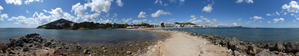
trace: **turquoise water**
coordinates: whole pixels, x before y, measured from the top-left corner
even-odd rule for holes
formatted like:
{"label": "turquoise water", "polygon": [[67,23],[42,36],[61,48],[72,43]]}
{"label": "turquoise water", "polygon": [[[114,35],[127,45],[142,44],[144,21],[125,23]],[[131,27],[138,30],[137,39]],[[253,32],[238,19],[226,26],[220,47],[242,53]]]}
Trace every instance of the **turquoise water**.
{"label": "turquoise water", "polygon": [[167,28],[163,30],[179,30],[191,32],[202,34],[213,35],[215,35],[223,37],[235,37],[241,40],[248,41],[268,41],[272,42],[281,41],[298,41],[299,39],[299,29],[295,28]]}
{"label": "turquoise water", "polygon": [[129,41],[133,41],[137,40],[140,41],[151,40],[155,40],[161,38],[162,38],[162,36],[158,34],[149,32],[138,31],[122,30],[56,30],[40,29],[22,28],[0,28],[0,40],[5,41],[6,41],[10,38],[14,38],[26,35],[26,34],[35,33],[41,34],[41,36],[47,39],[53,39],[67,41],[71,41],[78,42],[76,41],[85,42],[114,42]]}

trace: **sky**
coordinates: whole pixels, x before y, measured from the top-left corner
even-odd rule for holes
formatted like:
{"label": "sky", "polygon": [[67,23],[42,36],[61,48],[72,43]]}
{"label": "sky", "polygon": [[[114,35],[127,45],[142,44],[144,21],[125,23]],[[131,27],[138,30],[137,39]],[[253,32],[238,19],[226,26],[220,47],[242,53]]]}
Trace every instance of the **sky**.
{"label": "sky", "polygon": [[168,24],[172,24],[174,22],[190,22],[194,23],[198,25],[217,26],[236,26],[255,27],[278,28],[299,28],[299,1],[297,0],[0,0],[0,28],[33,28],[62,18],[65,19],[76,22],[87,22],[110,23],[119,23],[138,24],[143,22],[153,24],[159,24],[163,22]]}

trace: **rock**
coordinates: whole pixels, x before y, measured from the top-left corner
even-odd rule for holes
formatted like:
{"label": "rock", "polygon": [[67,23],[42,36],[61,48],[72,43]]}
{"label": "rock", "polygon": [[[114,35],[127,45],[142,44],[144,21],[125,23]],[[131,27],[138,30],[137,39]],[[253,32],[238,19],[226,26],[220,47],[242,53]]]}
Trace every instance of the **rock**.
{"label": "rock", "polygon": [[242,53],[238,51],[233,51],[233,55],[236,56],[247,56],[247,54],[246,53]]}
{"label": "rock", "polygon": [[299,42],[297,41],[293,42],[288,42],[286,45],[286,51],[289,52],[295,53],[299,51]]}
{"label": "rock", "polygon": [[277,42],[273,49],[277,51],[284,52],[285,48],[285,47],[282,42]]}
{"label": "rock", "polygon": [[299,52],[296,52],[295,55],[298,56],[299,56]]}
{"label": "rock", "polygon": [[45,40],[38,34],[34,33],[35,34],[29,34],[25,36],[19,38],[9,39],[10,41],[9,45],[8,43],[9,47],[22,47],[26,44],[35,44],[33,45],[43,44],[41,43]]}
{"label": "rock", "polygon": [[48,42],[44,44],[45,47],[49,47],[52,43],[50,42]]}
{"label": "rock", "polygon": [[29,51],[29,48],[24,48],[23,51],[25,52]]}
{"label": "rock", "polygon": [[85,54],[90,54],[90,50],[85,49],[83,52]]}
{"label": "rock", "polygon": [[245,52],[247,50],[245,49],[249,49],[245,46],[240,44],[242,43],[236,38],[231,38],[229,39],[228,40],[228,48],[233,50],[233,51],[237,50],[238,51]]}
{"label": "rock", "polygon": [[257,47],[264,48],[265,48],[266,44],[262,42],[258,42],[257,45]]}
{"label": "rock", "polygon": [[4,50],[8,49],[8,46],[4,43],[0,41],[0,50],[4,51]]}
{"label": "rock", "polygon": [[275,54],[276,53],[271,52],[267,49],[265,49],[255,55],[256,56],[279,56]]}
{"label": "rock", "polygon": [[273,50],[273,48],[276,46],[273,44],[267,43],[269,44],[266,44],[264,48],[268,49]]}
{"label": "rock", "polygon": [[247,53],[253,55],[254,55],[261,51],[260,48],[259,48],[253,44],[252,44],[248,46]]}
{"label": "rock", "polygon": [[209,38],[212,38],[210,39],[212,42],[213,43],[216,45],[220,44],[222,41],[223,40],[219,37],[217,36],[213,36]]}

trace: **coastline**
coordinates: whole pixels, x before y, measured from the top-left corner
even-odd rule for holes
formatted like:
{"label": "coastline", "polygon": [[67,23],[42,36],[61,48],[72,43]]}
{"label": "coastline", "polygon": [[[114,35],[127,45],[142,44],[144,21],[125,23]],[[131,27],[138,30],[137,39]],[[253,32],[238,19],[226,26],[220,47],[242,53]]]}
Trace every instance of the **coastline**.
{"label": "coastline", "polygon": [[284,43],[280,42],[272,44],[261,43],[257,43],[241,41],[235,38],[221,38],[218,36],[208,35],[204,35],[183,31],[174,31],[162,30],[154,28],[143,28],[139,29],[116,29],[119,30],[132,30],[150,32],[156,33],[165,37],[158,40],[146,41],[139,42],[141,41],[131,41],[123,43],[111,44],[105,44],[101,43],[93,44],[66,43],[56,40],[48,40],[44,39],[37,34],[29,34],[19,38],[10,39],[10,43],[0,43],[0,48],[1,50],[0,55],[8,56],[11,55],[33,55],[37,56],[54,55],[77,55],[81,56],[96,55],[119,56],[266,56],[294,56],[299,54],[298,52],[299,42],[292,42]]}
{"label": "coastline", "polygon": [[72,42],[64,42],[57,40],[49,40],[42,37],[38,34],[34,33],[32,34],[28,34],[18,38],[13,38],[8,40],[11,42],[7,43],[0,42],[0,56],[22,56],[26,55],[39,56],[63,56],[67,55],[76,56],[96,56],[100,55],[109,56],[136,56],[137,53],[145,52],[148,46],[152,45],[156,42],[158,42],[156,40],[146,41],[129,41],[121,43],[97,43],[83,44],[75,42],[71,43]]}
{"label": "coastline", "polygon": [[[218,36],[208,35],[203,35],[195,33],[183,31],[174,31],[158,30],[144,29],[140,29],[142,30],[155,32],[156,31],[161,31],[157,33],[172,33],[166,40],[166,41],[161,42],[158,44],[156,45],[160,45],[166,42],[170,39],[179,38],[182,37],[191,39],[195,40],[200,39],[200,41],[202,41],[206,42],[206,44],[209,44],[204,46],[208,46],[203,48],[208,48],[214,46],[218,46],[217,48],[223,48],[221,53],[226,55],[220,55],[223,56],[298,56],[299,54],[298,50],[299,52],[298,46],[299,48],[299,43],[298,41],[286,42],[269,43],[257,42],[250,42],[238,40],[237,38],[222,38]],[[213,55],[205,55],[201,53],[197,55],[204,56],[220,56],[216,54],[218,53],[216,52],[212,52]],[[161,54],[156,56],[164,56],[162,55],[168,56],[172,56],[174,55],[169,55]],[[210,49],[206,51],[206,52],[210,52],[214,50],[212,49]],[[176,43],[180,43],[180,40],[176,40]],[[192,44],[198,44],[199,42],[194,41],[196,42]],[[190,55],[193,56],[198,56],[196,55]],[[178,53],[173,53],[176,54],[180,54]],[[203,41],[205,40],[207,40],[208,41]],[[173,35],[175,36],[170,36]],[[178,45],[180,44],[175,44]],[[204,53],[205,53],[205,51],[203,52]],[[160,46],[159,48],[161,48]],[[221,49],[217,49],[219,50]],[[188,56],[190,56],[189,54]],[[179,37],[178,36],[179,34]]]}

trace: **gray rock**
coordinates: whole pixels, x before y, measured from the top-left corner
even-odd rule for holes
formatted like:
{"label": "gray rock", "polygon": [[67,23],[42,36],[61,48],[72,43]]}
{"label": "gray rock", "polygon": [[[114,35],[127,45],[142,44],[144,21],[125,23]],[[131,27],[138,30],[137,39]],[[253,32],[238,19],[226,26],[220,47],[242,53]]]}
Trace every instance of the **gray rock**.
{"label": "gray rock", "polygon": [[299,42],[297,41],[293,42],[288,42],[286,45],[286,51],[289,52],[295,53],[299,51]]}
{"label": "gray rock", "polygon": [[246,55],[248,54],[244,53],[237,51],[233,51],[233,55],[236,56],[248,56]]}
{"label": "gray rock", "polygon": [[279,56],[275,54],[276,53],[271,52],[267,49],[264,49],[264,50],[256,54],[255,56]]}
{"label": "gray rock", "polygon": [[1,42],[0,43],[0,50],[4,51],[4,50],[8,49],[8,47],[5,43]]}
{"label": "gray rock", "polygon": [[277,51],[284,52],[285,48],[286,49],[282,42],[277,42],[273,49]]}
{"label": "gray rock", "polygon": [[258,42],[257,45],[257,47],[264,48],[266,48],[266,44],[262,42]]}
{"label": "gray rock", "polygon": [[10,41],[9,45],[8,43],[9,47],[21,47],[26,46],[27,43],[27,45],[30,44],[36,45],[43,44],[41,43],[45,41],[44,40],[39,34],[33,33],[35,34],[29,34],[25,36],[19,38],[9,39]]}
{"label": "gray rock", "polygon": [[268,49],[272,49],[271,50],[276,46],[273,44],[268,44],[270,43],[266,44],[264,48]]}
{"label": "gray rock", "polygon": [[90,54],[90,50],[85,49],[83,52],[85,54]]}
{"label": "gray rock", "polygon": [[296,52],[295,55],[298,56],[299,56],[299,52]]}
{"label": "gray rock", "polygon": [[253,44],[252,44],[250,45],[249,45],[247,50],[246,50],[248,54],[254,55],[261,51],[262,50]]}

